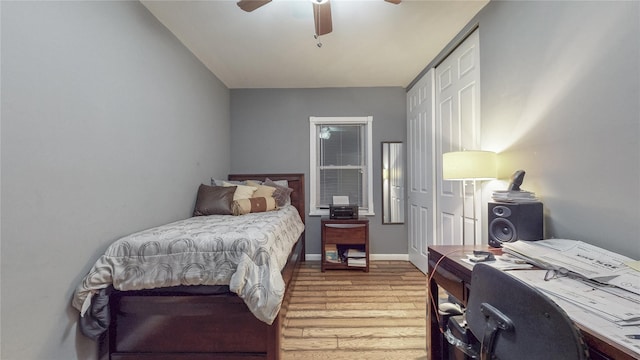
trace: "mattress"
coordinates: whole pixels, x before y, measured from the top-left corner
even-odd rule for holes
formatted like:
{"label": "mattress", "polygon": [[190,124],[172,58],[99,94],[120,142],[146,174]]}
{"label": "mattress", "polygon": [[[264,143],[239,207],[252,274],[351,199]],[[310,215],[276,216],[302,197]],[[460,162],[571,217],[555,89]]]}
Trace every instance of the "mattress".
{"label": "mattress", "polygon": [[149,229],[126,236],[112,243],[95,263],[89,272],[77,287],[71,304],[84,315],[91,306],[93,295],[110,286],[121,291],[150,289],[179,286],[208,285],[226,285],[244,301],[252,313],[263,322],[271,324],[277,315],[283,300],[285,285],[281,272],[294,245],[304,230],[304,225],[296,208],[289,205],[274,211],[237,216],[225,215],[198,216]]}

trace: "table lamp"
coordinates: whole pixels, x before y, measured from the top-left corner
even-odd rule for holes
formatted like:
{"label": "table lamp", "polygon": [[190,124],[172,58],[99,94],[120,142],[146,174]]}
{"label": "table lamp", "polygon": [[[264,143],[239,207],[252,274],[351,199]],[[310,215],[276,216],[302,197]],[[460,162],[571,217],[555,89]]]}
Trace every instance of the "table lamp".
{"label": "table lamp", "polygon": [[465,215],[464,205],[465,187],[465,180],[473,180],[473,195],[474,245],[476,242],[476,235],[477,231],[475,223],[476,221],[476,181],[495,179],[497,172],[497,154],[489,151],[480,151],[474,150],[472,151],[460,151],[444,153],[442,158],[443,180],[463,180],[462,195],[462,215],[463,219],[462,230],[462,242],[464,245],[465,235],[465,227],[464,223]]}

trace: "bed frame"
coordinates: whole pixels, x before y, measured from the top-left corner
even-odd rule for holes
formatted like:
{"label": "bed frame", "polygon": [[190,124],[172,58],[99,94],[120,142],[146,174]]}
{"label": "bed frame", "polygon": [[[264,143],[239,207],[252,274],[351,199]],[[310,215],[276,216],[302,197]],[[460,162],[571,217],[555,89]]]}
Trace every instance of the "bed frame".
{"label": "bed frame", "polygon": [[[103,334],[99,343],[99,360],[106,360],[205,360],[249,360],[260,359],[279,360],[281,332],[291,292],[290,285],[297,272],[300,262],[305,260],[305,233],[303,232],[291,253],[282,272],[286,286],[284,301],[280,311],[272,325],[268,325],[254,317],[245,304],[237,295],[226,290],[218,294],[181,294],[141,291],[113,291],[110,296],[111,323],[108,331]],[[287,180],[293,191],[291,195],[292,204],[297,208],[304,222],[305,217],[304,174],[230,174],[228,180],[263,180],[267,177],[273,180]]]}

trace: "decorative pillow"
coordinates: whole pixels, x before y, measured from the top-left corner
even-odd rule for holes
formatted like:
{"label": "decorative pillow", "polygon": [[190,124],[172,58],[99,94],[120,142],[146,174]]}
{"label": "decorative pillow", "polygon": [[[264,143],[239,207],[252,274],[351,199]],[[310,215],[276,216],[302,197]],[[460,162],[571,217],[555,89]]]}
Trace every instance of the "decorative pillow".
{"label": "decorative pillow", "polygon": [[228,182],[223,182],[223,186],[226,187],[231,187],[235,186],[236,188],[233,199],[234,201],[242,199],[247,199],[253,197],[253,193],[258,189],[256,187],[236,184]]}
{"label": "decorative pillow", "polygon": [[290,203],[290,195],[293,191],[293,189],[279,185],[270,179],[268,178],[262,183],[266,186],[270,186],[276,189],[273,194],[274,199],[275,198],[277,206],[280,207],[284,206]]}
{"label": "decorative pillow", "polygon": [[193,216],[203,216],[220,214],[221,215],[232,215],[232,204],[235,191],[235,187],[226,187],[210,186],[201,184],[198,190],[196,204],[194,209]]}
{"label": "decorative pillow", "polygon": [[212,178],[211,179],[211,186],[223,186],[223,183],[228,182],[226,183],[230,183],[234,185],[245,185],[245,181],[239,181],[227,180],[223,180]]}
{"label": "decorative pillow", "polygon": [[242,215],[250,213],[271,211],[276,209],[276,200],[272,197],[253,197],[255,198],[243,199],[233,201],[232,205],[232,209],[233,215]]}
{"label": "decorative pillow", "polygon": [[286,187],[288,187],[288,180],[272,180],[273,182],[274,183],[281,186]]}
{"label": "decorative pillow", "polygon": [[274,192],[276,191],[276,188],[270,186],[262,185],[258,182],[253,180],[248,180],[246,184],[249,186],[252,186],[257,188],[258,189],[254,192],[252,197],[256,198],[261,197],[272,197]]}

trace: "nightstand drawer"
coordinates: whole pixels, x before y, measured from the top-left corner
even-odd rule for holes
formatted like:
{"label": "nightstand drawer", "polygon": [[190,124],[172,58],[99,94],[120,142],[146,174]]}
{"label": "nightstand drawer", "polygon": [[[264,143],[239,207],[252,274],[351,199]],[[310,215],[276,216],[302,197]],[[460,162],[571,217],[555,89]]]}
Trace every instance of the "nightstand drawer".
{"label": "nightstand drawer", "polygon": [[326,243],[345,244],[365,244],[366,236],[366,224],[324,224],[324,239]]}

